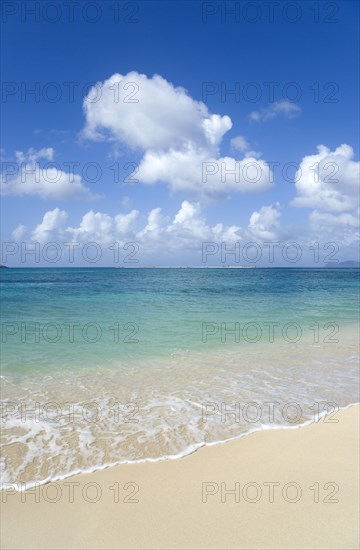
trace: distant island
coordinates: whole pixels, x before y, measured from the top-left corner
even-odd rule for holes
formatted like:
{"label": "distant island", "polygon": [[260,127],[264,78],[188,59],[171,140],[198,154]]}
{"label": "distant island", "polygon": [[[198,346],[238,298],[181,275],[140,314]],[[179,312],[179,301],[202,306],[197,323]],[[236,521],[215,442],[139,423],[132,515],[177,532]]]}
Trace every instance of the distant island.
{"label": "distant island", "polygon": [[327,263],[323,266],[326,268],[360,268],[360,262],[356,261],[348,260],[350,261],[345,261],[337,263],[338,264],[332,263]]}

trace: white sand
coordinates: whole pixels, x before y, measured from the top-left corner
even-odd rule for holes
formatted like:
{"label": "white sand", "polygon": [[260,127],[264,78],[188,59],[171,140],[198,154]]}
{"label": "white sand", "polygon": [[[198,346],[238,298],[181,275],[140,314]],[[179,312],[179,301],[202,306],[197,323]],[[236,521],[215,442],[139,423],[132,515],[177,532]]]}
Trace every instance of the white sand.
{"label": "white sand", "polygon": [[[269,430],[253,434],[231,442],[201,449],[193,455],[180,459],[150,463],[123,465],[92,473],[75,476],[53,485],[45,485],[38,490],[39,503],[31,493],[8,494],[6,503],[2,504],[2,549],[186,549],[338,549],[345,550],[359,548],[359,407],[355,406],[337,413],[338,423],[321,422],[299,429]],[[234,489],[236,481],[240,484],[240,502],[235,502],[235,495],[225,493],[225,489]],[[269,482],[274,482],[274,502],[269,502]],[[74,502],[69,502],[69,483],[74,484]],[[139,502],[123,502],[139,487],[138,491],[132,498]],[[119,502],[114,502],[114,485],[118,490]],[[88,502],[95,497],[96,490],[100,493],[98,502]],[[58,492],[59,501],[49,502]],[[209,493],[205,503],[205,482]],[[319,502],[315,502],[317,489],[319,487]],[[291,502],[298,493],[299,501]],[[258,502],[250,502],[257,494]]]}

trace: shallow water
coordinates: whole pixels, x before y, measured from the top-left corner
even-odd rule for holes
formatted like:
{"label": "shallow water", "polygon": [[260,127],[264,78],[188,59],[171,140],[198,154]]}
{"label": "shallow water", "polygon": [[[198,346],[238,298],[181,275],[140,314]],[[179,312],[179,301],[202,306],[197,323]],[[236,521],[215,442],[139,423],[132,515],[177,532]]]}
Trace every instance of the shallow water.
{"label": "shallow water", "polygon": [[1,269],[2,319],[2,482],[29,484],[65,477],[79,471],[88,471],[112,464],[185,455],[201,446],[273,426],[289,427],[316,420],[327,411],[330,420],[336,418],[336,409],[358,401],[358,327],[359,270],[351,269],[319,269],[70,269]]}

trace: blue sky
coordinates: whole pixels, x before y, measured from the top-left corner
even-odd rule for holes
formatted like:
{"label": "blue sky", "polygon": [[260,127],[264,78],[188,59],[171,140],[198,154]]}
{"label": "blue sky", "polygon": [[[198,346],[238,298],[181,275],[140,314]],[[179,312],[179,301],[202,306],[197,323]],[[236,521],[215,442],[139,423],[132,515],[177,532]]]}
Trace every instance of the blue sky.
{"label": "blue sky", "polygon": [[[297,241],[307,251],[313,241],[338,243],[337,259],[355,259],[358,246],[358,91],[359,67],[358,2],[278,2],[272,15],[262,2],[226,2],[76,2],[72,16],[62,2],[41,2],[38,13],[27,12],[36,2],[3,3],[2,106],[2,240],[21,242],[97,242],[106,250],[114,241],[139,243],[139,265],[201,265],[202,242],[256,243]],[[242,169],[248,161],[260,166],[262,177],[256,184],[224,178],[222,167]],[[55,188],[43,166],[56,165],[60,181]],[[138,166],[138,182],[131,185],[122,182],[133,166]],[[25,265],[18,253],[5,257],[7,265]],[[69,163],[75,163],[75,183],[69,179]],[[92,102],[91,86],[96,85],[101,97]],[[319,166],[318,181],[314,182],[313,163]],[[204,181],[204,169],[218,172]],[[277,162],[272,176],[265,167]],[[36,179],[28,174],[31,167],[38,170]],[[101,262],[112,266],[111,258],[105,255]],[[310,265],[306,253],[299,264]],[[225,91],[237,89],[237,96]],[[115,89],[121,94],[115,102]],[[120,178],[114,182],[114,169]],[[36,88],[36,95],[25,92]],[[211,262],[220,262],[215,254]],[[298,182],[293,181],[298,168]]]}

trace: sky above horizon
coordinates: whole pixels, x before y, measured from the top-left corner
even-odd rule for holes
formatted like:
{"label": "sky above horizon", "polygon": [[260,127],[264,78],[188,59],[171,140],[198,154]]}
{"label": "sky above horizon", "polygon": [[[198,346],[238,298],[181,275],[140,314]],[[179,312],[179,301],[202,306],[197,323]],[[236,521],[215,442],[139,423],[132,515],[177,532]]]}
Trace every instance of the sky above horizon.
{"label": "sky above horizon", "polygon": [[[139,1],[133,2],[2,2],[2,126],[1,131],[2,263],[10,266],[115,265],[179,265],[321,265],[328,261],[359,260],[359,36],[358,32],[359,2],[348,0],[340,2]],[[37,254],[25,254],[32,246]]]}

